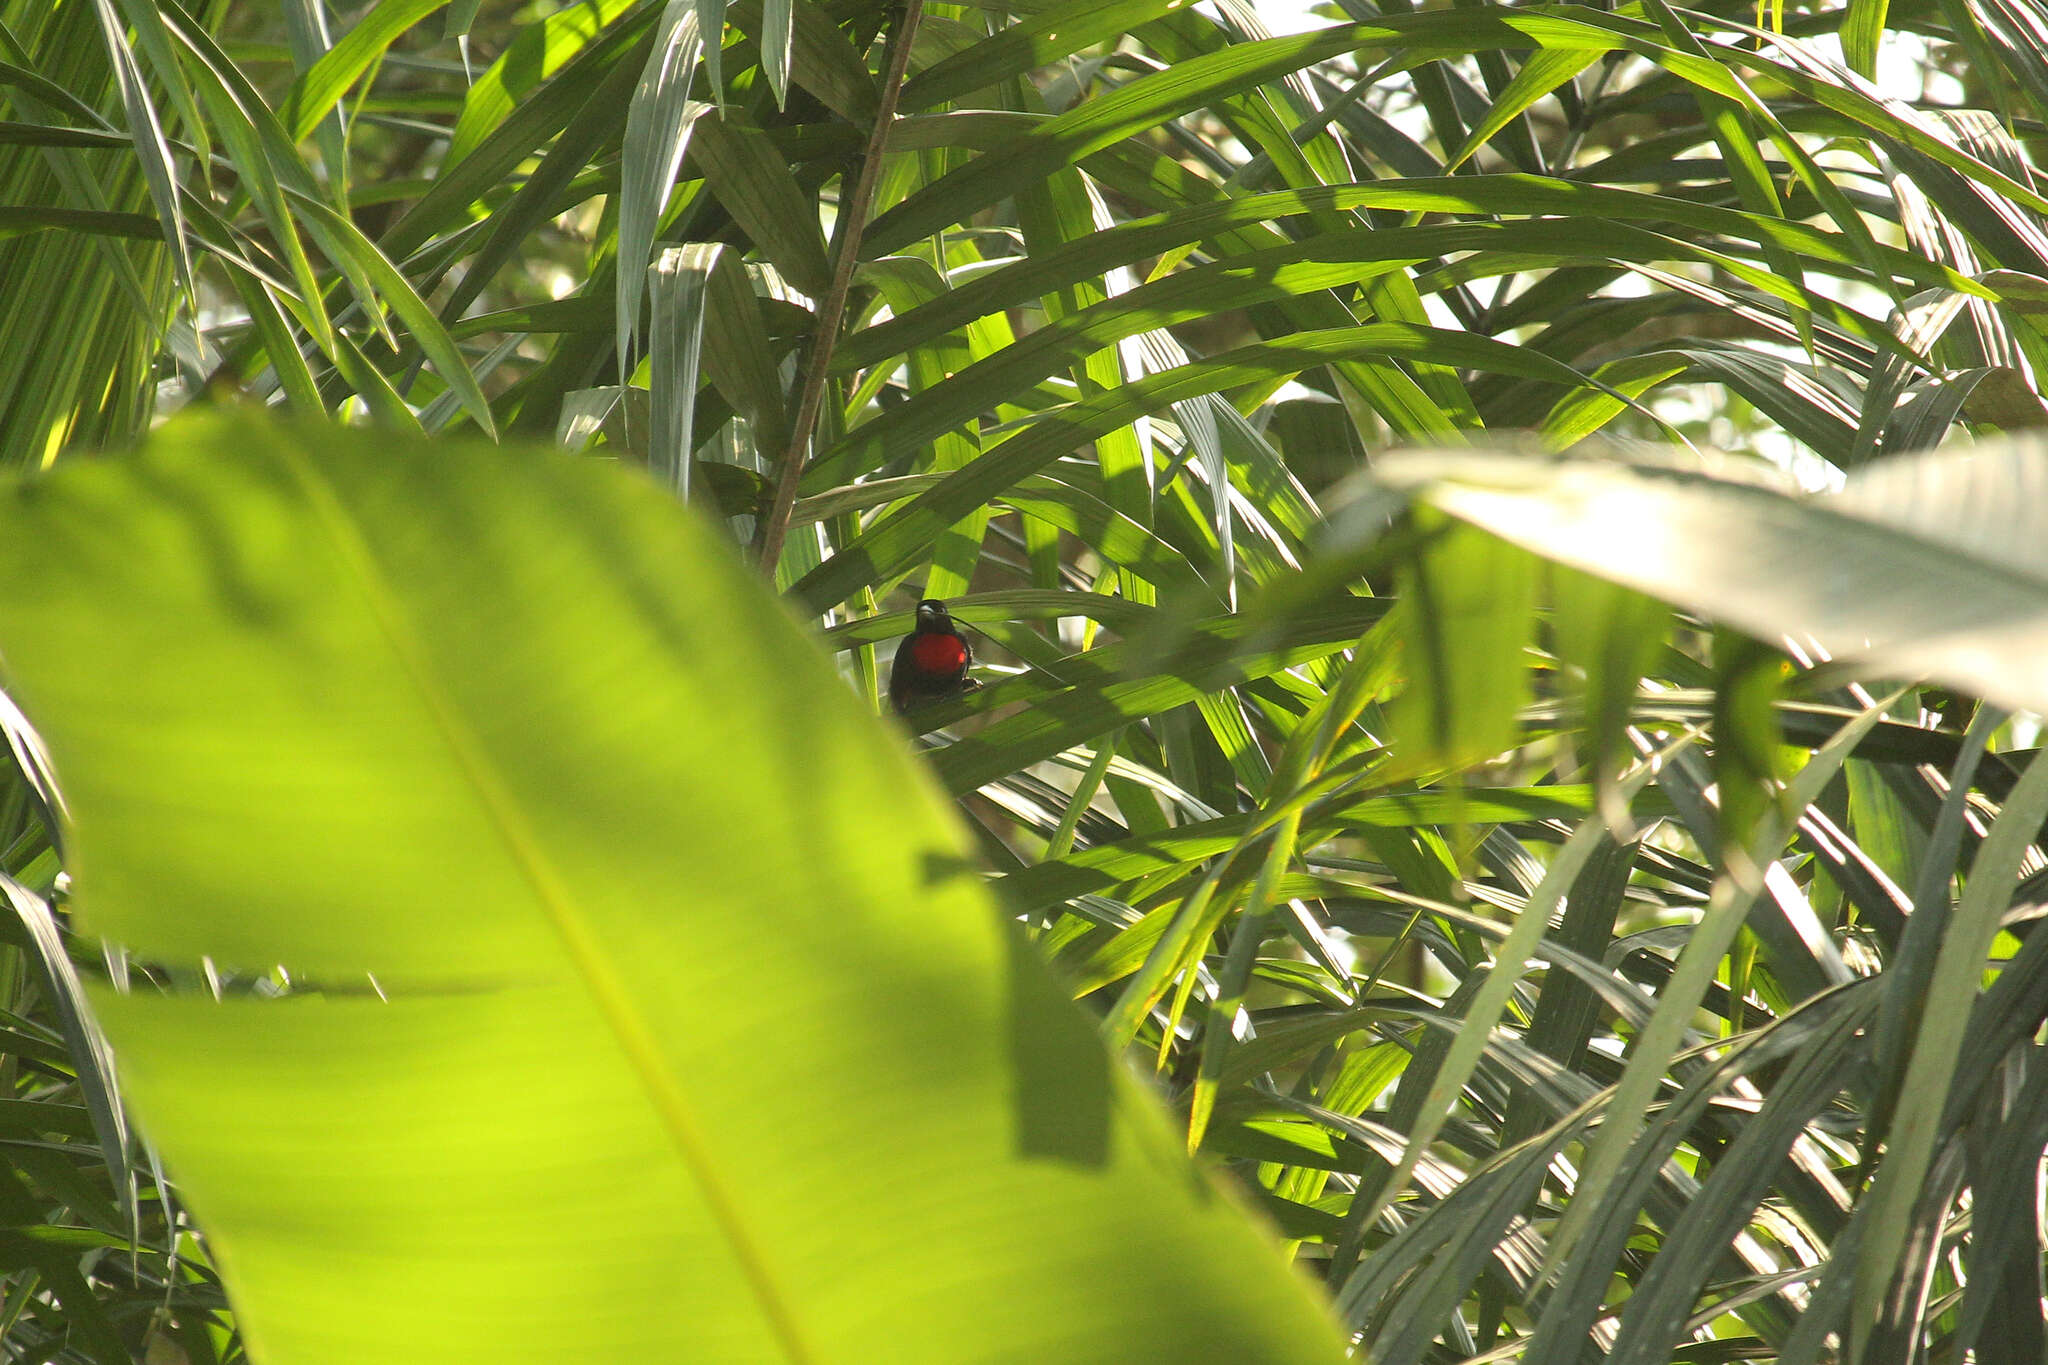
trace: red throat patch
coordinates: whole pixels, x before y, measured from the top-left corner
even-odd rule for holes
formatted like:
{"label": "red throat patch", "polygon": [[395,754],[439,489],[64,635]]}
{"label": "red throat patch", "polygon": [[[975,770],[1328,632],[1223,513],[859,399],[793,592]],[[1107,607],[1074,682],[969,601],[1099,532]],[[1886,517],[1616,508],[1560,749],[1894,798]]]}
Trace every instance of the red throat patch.
{"label": "red throat patch", "polygon": [[915,636],[911,646],[911,659],[920,672],[928,676],[939,677],[954,675],[962,671],[967,664],[967,650],[963,640],[956,635],[932,633]]}

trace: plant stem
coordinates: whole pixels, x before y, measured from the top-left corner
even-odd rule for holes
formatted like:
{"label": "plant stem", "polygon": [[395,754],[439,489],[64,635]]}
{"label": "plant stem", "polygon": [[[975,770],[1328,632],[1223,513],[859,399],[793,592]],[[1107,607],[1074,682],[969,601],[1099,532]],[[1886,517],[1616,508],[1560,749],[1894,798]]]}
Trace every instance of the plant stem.
{"label": "plant stem", "polygon": [[887,136],[894,118],[924,0],[906,0],[888,43],[888,64],[873,125],[851,201],[841,202],[832,277],[825,297],[819,301],[816,329],[806,363],[788,447],[778,468],[775,495],[768,514],[757,526],[753,547],[762,570],[772,577],[780,557],[799,483],[826,390],[827,379],[879,174]]}

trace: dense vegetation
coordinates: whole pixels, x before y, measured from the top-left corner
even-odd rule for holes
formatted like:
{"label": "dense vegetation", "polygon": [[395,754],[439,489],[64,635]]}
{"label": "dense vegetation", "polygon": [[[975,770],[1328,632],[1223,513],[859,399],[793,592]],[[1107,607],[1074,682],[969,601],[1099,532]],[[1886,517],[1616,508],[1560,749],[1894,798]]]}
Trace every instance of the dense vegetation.
{"label": "dense vegetation", "polygon": [[[1338,1354],[1305,1277],[1373,1362],[2034,1361],[2048,1358],[2043,1302],[2048,765],[2033,761],[2048,694],[2048,405],[2048,206],[2028,157],[2048,115],[2048,10],[2032,0],[1829,7],[1325,4],[1313,31],[1274,38],[1239,0],[867,1],[0,0],[0,464],[0,714],[20,769],[0,780],[0,1274],[7,1360],[1309,1360]],[[946,598],[975,637],[984,689],[912,716],[924,753],[868,711],[919,596]],[[1178,1165],[1181,1142],[1274,1229],[1271,1253]],[[1156,1094],[1114,1078],[1054,979]],[[141,459],[90,460],[178,410]],[[996,902],[1052,963],[1007,957]]]}

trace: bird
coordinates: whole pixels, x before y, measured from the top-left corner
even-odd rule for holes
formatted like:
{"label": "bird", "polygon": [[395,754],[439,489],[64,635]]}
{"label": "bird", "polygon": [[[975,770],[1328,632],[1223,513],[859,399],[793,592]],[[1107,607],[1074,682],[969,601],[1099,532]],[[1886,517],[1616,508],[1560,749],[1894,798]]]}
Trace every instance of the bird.
{"label": "bird", "polygon": [[928,704],[948,700],[978,690],[981,684],[968,675],[973,659],[969,645],[956,628],[943,601],[925,598],[917,605],[913,632],[900,641],[894,657],[890,678],[890,700],[899,716]]}

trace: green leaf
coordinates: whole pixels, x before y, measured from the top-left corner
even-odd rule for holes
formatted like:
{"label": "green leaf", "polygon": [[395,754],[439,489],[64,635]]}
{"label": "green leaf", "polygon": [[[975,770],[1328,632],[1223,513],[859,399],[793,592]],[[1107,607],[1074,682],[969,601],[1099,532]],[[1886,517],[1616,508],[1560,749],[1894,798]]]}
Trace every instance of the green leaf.
{"label": "green leaf", "polygon": [[1615,773],[1626,746],[1625,728],[1640,680],[1650,672],[1670,630],[1670,613],[1663,605],[1630,590],[1567,568],[1553,566],[1549,577],[1554,608],[1552,631],[1558,658],[1570,671],[1565,684],[1583,700],[1586,733],[1597,778],[1604,786]]}
{"label": "green leaf", "polygon": [[1506,89],[1502,90],[1483,118],[1474,124],[1463,143],[1445,165],[1445,170],[1454,170],[1468,161],[1497,134],[1521,117],[1535,103],[1600,60],[1601,53],[1565,50],[1534,53],[1522,66]]}
{"label": "green leaf", "polygon": [[[341,367],[349,364],[346,339],[336,335],[332,320],[319,304],[322,290],[285,200],[286,187],[308,198],[316,197],[315,179],[276,116],[241,71],[198,23],[175,8],[167,15],[200,68],[197,89],[227,155],[242,182],[241,189],[258,208],[271,235],[273,250],[281,251],[290,268],[298,298],[280,297],[302,326]],[[362,300],[364,310],[375,313],[374,300]]]}
{"label": "green leaf", "polygon": [[1781,737],[1774,706],[1780,695],[1785,672],[1783,658],[1775,651],[1739,633],[1718,631],[1713,639],[1715,748],[1713,756],[1719,841],[1726,847],[1745,844],[1760,817],[1769,806],[1782,773],[1779,752]]}
{"label": "green leaf", "polygon": [[138,1224],[135,1178],[129,1166],[130,1128],[115,1085],[113,1058],[103,1029],[90,1012],[78,970],[70,958],[55,915],[42,897],[0,872],[0,897],[21,923],[55,1010],[69,1056],[79,1078],[81,1094],[119,1203],[132,1233]]}
{"label": "green leaf", "polygon": [[1667,1236],[1654,1263],[1631,1296],[1610,1359],[1617,1365],[1661,1365],[1688,1339],[1687,1320],[1718,1255],[1747,1224],[1806,1126],[1840,1088],[1842,1075],[1859,1064],[1868,1020],[1869,992],[1863,992],[1855,1007],[1837,1009],[1815,1038],[1792,1056],[1786,1076],[1773,1085],[1768,1102],[1745,1124]]}
{"label": "green leaf", "polygon": [[1888,13],[1888,0],[1849,0],[1841,27],[1840,36],[1844,56],[1850,68],[1867,79],[1874,79],[1879,47],[1885,30]]}
{"label": "green leaf", "polygon": [[[1181,826],[1168,833],[1125,839],[1033,865],[1002,878],[1004,900],[1021,910],[1037,911],[1081,895],[1108,892],[1152,874],[1186,868],[1234,845],[1257,816],[1233,816]],[[1550,787],[1527,789],[1482,788],[1459,794],[1436,791],[1378,796],[1336,805],[1311,816],[1305,824],[1311,832],[1330,833],[1338,829],[1400,829],[1462,820],[1471,825],[1542,819],[1578,819],[1594,809],[1590,787]]]}
{"label": "green leaf", "polygon": [[[587,101],[577,107],[538,166],[489,220],[486,237],[465,263],[465,272],[440,309],[442,317],[452,322],[490,285],[502,267],[516,258],[538,226],[577,202],[578,175],[608,146],[623,136],[613,106],[630,104],[636,69],[630,62],[621,62],[606,73]],[[512,131],[520,120],[508,120],[499,133]],[[584,182],[584,193],[595,193],[595,187]],[[485,160],[480,154],[472,162]]]}
{"label": "green leaf", "polygon": [[194,293],[191,255],[176,176],[163,128],[136,58],[124,40],[122,27],[114,12],[112,0],[95,0],[103,31],[129,125],[130,136],[160,220],[167,229],[164,239],[171,249],[179,280],[188,297]]}
{"label": "green leaf", "polygon": [[2024,439],[1880,462],[1854,474],[1838,495],[1799,496],[1757,465],[1725,465],[1713,472],[1615,459],[1459,453],[1384,455],[1374,476],[1535,553],[1713,618],[1765,640],[1796,633],[1847,665],[1878,676],[1929,676],[2015,707],[2048,709],[2048,681],[2039,670],[2048,594],[2048,500],[2036,495],[2046,442]]}
{"label": "green leaf", "polygon": [[219,411],[172,425],[132,458],[78,463],[0,489],[0,641],[9,689],[42,732],[64,786],[77,914],[94,930],[173,968],[289,969],[289,994],[98,994],[137,1111],[227,1266],[243,1338],[264,1365],[384,1359],[393,1348],[442,1361],[780,1360],[1337,1361],[1342,1349],[1325,1316],[1219,1192],[1188,1167],[1159,1116],[994,912],[936,792],[748,573],[654,486],[593,461],[330,428],[277,428]]}
{"label": "green leaf", "polygon": [[1397,759],[1406,767],[1460,767],[1490,759],[1522,742],[1519,713],[1527,697],[1527,675],[1521,663],[1533,625],[1536,560],[1518,547],[1454,523],[1444,528],[1404,572],[1398,593],[1406,684],[1389,716]]}
{"label": "green leaf", "polygon": [[669,0],[626,113],[616,231],[617,271],[616,336],[621,368],[631,373],[633,344],[642,297],[649,286],[648,260],[696,119],[711,106],[690,100],[690,87],[703,51],[695,0]]}
{"label": "green leaf", "polygon": [[496,429],[489,404],[454,339],[405,276],[346,217],[327,207],[323,202],[288,191],[286,195],[317,237],[330,260],[349,262],[349,268],[394,309],[441,376],[486,434],[495,435]]}
{"label": "green leaf", "polygon": [[[824,6],[792,3],[787,11],[789,76],[828,108],[858,127],[871,124],[879,104],[878,82],[839,25],[834,11]],[[755,39],[759,47],[773,21],[764,15],[762,0],[728,0],[722,5],[732,27]],[[698,0],[705,35],[714,32],[710,20],[720,5],[720,0]],[[712,66],[711,45],[707,45],[707,66]]]}
{"label": "green leaf", "polygon": [[981,41],[929,65],[904,84],[899,107],[904,112],[927,110],[951,99],[972,94],[1047,65],[1084,48],[1132,32],[1143,23],[1186,4],[1187,0],[1068,0],[999,29]]}
{"label": "green leaf", "polygon": [[[1476,988],[1459,1028],[1430,1080],[1400,1159],[1381,1182],[1373,1198],[1356,1200],[1349,1220],[1354,1235],[1368,1227],[1400,1193],[1451,1114],[1510,999],[1557,910],[1585,863],[1609,838],[1604,820],[1596,815],[1578,824],[1494,953],[1494,960],[1482,977],[1472,979]],[[1652,770],[1646,765],[1627,780],[1631,789],[1647,781]]]}
{"label": "green leaf", "polygon": [[443,170],[459,164],[513,113],[526,98],[589,45],[605,27],[638,4],[640,0],[589,0],[557,11],[523,28],[486,72],[469,87],[449,142]]}
{"label": "green leaf", "polygon": [[2037,756],[2028,767],[1984,840],[1943,939],[1927,991],[1902,1088],[1903,1101],[1893,1122],[1883,1163],[1868,1196],[1868,1239],[1854,1267],[1855,1290],[1850,1319],[1852,1349],[1861,1353],[1873,1325],[1885,1313],[1916,1217],[1915,1206],[1925,1192],[1964,1039],[1984,977],[1986,959],[2048,810],[2048,763]]}
{"label": "green leaf", "polygon": [[695,451],[694,412],[707,313],[707,284],[716,270],[738,268],[726,258],[730,250],[724,243],[690,243],[662,251],[650,274],[651,301],[648,398],[652,416],[649,438],[650,466],[685,500],[689,498],[691,467]]}
{"label": "green leaf", "polygon": [[831,272],[816,206],[798,184],[788,163],[738,106],[727,106],[696,120],[692,155],[716,197],[758,247],[797,288],[816,299],[829,289]]}
{"label": "green leaf", "polygon": [[[964,793],[1122,723],[1190,703],[1203,694],[1331,655],[1357,640],[1387,609],[1383,600],[1351,599],[1344,608],[1314,614],[1303,612],[1271,628],[1231,616],[1198,623],[1167,647],[1157,637],[1104,647],[1063,659],[1048,673],[1027,675],[985,689],[966,704],[978,712],[1024,700],[1029,706],[944,749],[933,761],[949,790]],[[929,729],[946,722],[959,710],[956,704],[918,711],[916,726]]]}
{"label": "green leaf", "polygon": [[11,237],[27,233],[55,230],[106,235],[146,241],[163,240],[163,232],[160,220],[148,214],[38,207],[0,207],[0,237]]}
{"label": "green leaf", "polygon": [[447,5],[450,0],[381,0],[296,82],[279,117],[294,143],[307,138],[359,78],[385,56],[387,50],[400,36],[433,12]]}
{"label": "green leaf", "polygon": [[482,0],[455,0],[444,22],[443,38],[453,38],[462,41],[466,39],[481,7]]}
{"label": "green leaf", "polygon": [[[872,223],[868,240],[870,250],[892,250],[958,222],[1013,192],[1017,184],[1039,179],[1129,135],[1324,60],[1376,46],[1422,40],[1447,19],[1467,20],[1462,37],[1477,44],[1497,35],[1527,46],[1528,38],[1507,27],[1474,35],[1481,26],[1473,16],[1430,15],[1404,17],[1231,46],[1186,60],[1135,81],[1106,96],[1090,100],[938,180]],[[1602,36],[1577,45],[1596,49],[1619,44]]]}
{"label": "green leaf", "polygon": [[[1764,869],[1780,850],[1789,821],[1767,815],[1747,850],[1724,850],[1724,869],[1716,876],[1709,899],[1659,995],[1656,1011],[1630,1043],[1627,1064],[1597,1135],[1580,1164],[1580,1178],[1545,1255],[1545,1274],[1564,1264],[1589,1229],[1635,1215],[1633,1209],[1610,1208],[1610,1195],[1628,1186],[1618,1178],[1631,1145],[1640,1134],[1652,1100],[1681,1047],[1689,1022],[1755,902],[1764,893]],[[1839,730],[1790,783],[1783,808],[1803,811],[1838,773],[1859,739],[1881,720],[1883,706],[1868,707]],[[1559,1359],[1580,1338],[1571,1319],[1584,1308],[1560,1295],[1547,1311],[1534,1348],[1538,1360]]]}
{"label": "green leaf", "polygon": [[1261,380],[1279,379],[1362,355],[1434,356],[1465,364],[1567,383],[1577,377],[1540,358],[1532,359],[1513,347],[1469,334],[1397,323],[1379,323],[1292,335],[1252,345],[1146,376],[1118,390],[1096,394],[1046,417],[989,449],[980,459],[874,525],[797,584],[796,594],[810,605],[825,608],[847,599],[858,589],[906,569],[937,536],[990,497],[1097,436],[1181,400]]}
{"label": "green leaf", "polygon": [[794,10],[801,0],[763,0],[763,13],[759,36],[761,68],[774,95],[778,110],[786,106],[790,77],[793,20]]}

